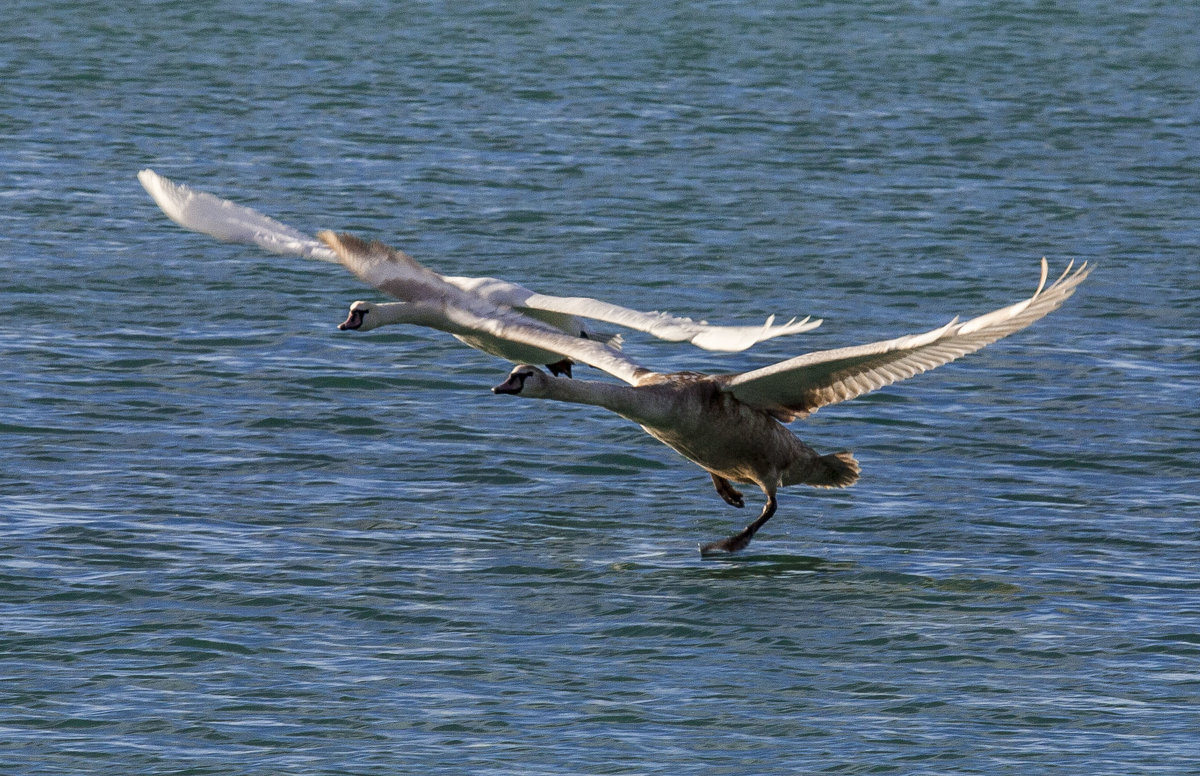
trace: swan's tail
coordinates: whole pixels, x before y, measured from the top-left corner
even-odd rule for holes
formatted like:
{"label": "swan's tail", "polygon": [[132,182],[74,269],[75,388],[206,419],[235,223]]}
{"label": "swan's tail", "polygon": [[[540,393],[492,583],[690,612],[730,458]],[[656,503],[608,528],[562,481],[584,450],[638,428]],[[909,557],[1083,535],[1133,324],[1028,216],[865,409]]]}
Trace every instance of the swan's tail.
{"label": "swan's tail", "polygon": [[849,486],[855,483],[859,477],[860,467],[857,461],[849,451],[842,451],[836,453],[820,456],[814,463],[803,483],[811,486],[825,488],[840,488]]}

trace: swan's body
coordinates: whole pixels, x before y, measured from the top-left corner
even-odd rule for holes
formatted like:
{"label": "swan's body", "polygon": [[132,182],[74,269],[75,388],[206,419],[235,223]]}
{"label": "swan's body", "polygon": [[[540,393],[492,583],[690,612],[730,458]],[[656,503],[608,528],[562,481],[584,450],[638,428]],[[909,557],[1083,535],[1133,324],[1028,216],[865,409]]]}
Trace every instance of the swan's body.
{"label": "swan's body", "polygon": [[826,405],[846,400],[946,363],[1026,327],[1061,305],[1089,273],[1085,263],[1072,273],[1070,266],[1055,283],[1046,288],[1046,264],[1043,258],[1041,283],[1031,298],[962,323],[956,321],[929,332],[860,346],[815,352],[742,374],[707,375],[694,373],[660,374],[638,366],[618,352],[599,350],[587,342],[560,350],[567,356],[604,370],[625,381],[629,385],[560,379],[529,365],[518,366],[494,392],[601,406],[641,425],[646,432],[709,472],[719,495],[731,505],[743,507],[743,498],[731,483],[753,484],[762,490],[767,500],[759,517],[737,534],[701,547],[702,552],[735,552],[745,547],[759,528],[775,513],[777,488],[795,484],[843,488],[858,479],[859,465],[848,452],[820,455],[780,424],[806,416]]}
{"label": "swan's body", "polygon": [[[590,319],[641,331],[668,341],[685,341],[707,350],[740,351],[766,339],[808,331],[820,325],[821,321],[807,318],[776,326],[772,315],[763,326],[716,326],[662,313],[645,313],[587,297],[561,297],[539,294],[514,283],[492,278],[442,276],[421,265],[401,251],[390,249],[393,261],[384,263],[351,256],[348,251],[367,249],[367,244],[357,240],[340,249],[254,210],[174,182],[148,169],[138,172],[139,181],[167,216],[183,227],[230,242],[256,245],[272,252],[344,264],[363,279],[403,302],[378,304],[356,301],[341,328],[363,331],[394,323],[420,323],[429,319],[429,311],[419,307],[446,298],[459,306],[481,304],[518,313],[531,322],[545,324],[571,337],[586,337],[616,344],[620,338],[596,335],[580,319]],[[553,352],[475,334],[455,334],[468,345],[519,364],[530,362],[551,364],[552,370],[569,372],[570,362]],[[369,274],[355,267],[371,266]],[[404,309],[406,304],[416,304],[418,308]]]}

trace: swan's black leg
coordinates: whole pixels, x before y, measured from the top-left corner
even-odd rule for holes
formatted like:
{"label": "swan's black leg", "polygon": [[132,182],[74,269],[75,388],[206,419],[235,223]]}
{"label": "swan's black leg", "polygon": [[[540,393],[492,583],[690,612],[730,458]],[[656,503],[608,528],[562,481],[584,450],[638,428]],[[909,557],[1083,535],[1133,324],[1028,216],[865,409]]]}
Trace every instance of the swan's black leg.
{"label": "swan's black leg", "polygon": [[733,506],[740,508],[744,508],[744,501],[742,493],[735,488],[729,480],[710,472],[711,477],[717,492],[725,502]]}
{"label": "swan's black leg", "polygon": [[738,533],[719,541],[700,546],[701,555],[738,552],[748,545],[755,534],[772,516],[775,512],[777,507],[777,500],[773,490],[766,493],[767,501],[760,516]]}
{"label": "swan's black leg", "polygon": [[547,368],[554,376],[558,376],[564,374],[569,378],[573,377],[571,370],[573,362],[569,359],[563,359],[563,360],[550,364],[546,364]]}

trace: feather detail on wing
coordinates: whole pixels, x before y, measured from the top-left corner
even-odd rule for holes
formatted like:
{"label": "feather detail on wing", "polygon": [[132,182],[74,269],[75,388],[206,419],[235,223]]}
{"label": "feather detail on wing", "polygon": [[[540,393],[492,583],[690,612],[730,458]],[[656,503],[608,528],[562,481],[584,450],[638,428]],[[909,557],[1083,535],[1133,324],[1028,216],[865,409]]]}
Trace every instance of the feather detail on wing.
{"label": "feather detail on wing", "polygon": [[423,266],[406,253],[378,241],[368,242],[348,233],[335,233],[325,229],[317,234],[317,238],[333,252],[339,262],[362,280],[397,299],[408,302],[423,302],[446,298],[460,301],[473,297],[447,281],[439,274]]}
{"label": "feather detail on wing", "polygon": [[713,325],[661,312],[642,312],[588,297],[561,297],[537,293],[514,283],[493,278],[470,278],[446,277],[447,281],[463,289],[480,295],[495,303],[515,308],[524,313],[568,330],[570,319],[583,318],[604,322],[643,332],[666,341],[691,343],[704,349],[718,351],[742,351],[766,339],[809,331],[819,326],[822,321],[809,318],[798,320],[794,318],[786,324],[774,326],[775,316],[769,317],[763,326],[729,326]]}
{"label": "feather detail on wing", "polygon": [[428,308],[435,307],[440,310],[441,318],[429,317],[427,325],[464,337],[483,337],[524,347],[545,350],[604,371],[631,384],[635,384],[651,373],[601,341],[572,336],[503,305],[495,303],[446,281],[442,277],[420,265],[403,252],[376,241],[369,243],[352,235],[322,231],[317,236],[336,253],[341,263],[365,281],[398,298]]}
{"label": "feather detail on wing", "polygon": [[729,326],[713,325],[661,312],[645,313],[587,297],[560,297],[538,294],[532,294],[521,302],[521,306],[535,309],[561,313],[602,321],[650,334],[659,339],[672,342],[687,342],[707,350],[732,352],[745,350],[757,343],[771,338],[809,331],[819,326],[822,321],[806,317],[802,320],[793,319],[785,324],[774,326],[775,316],[770,316],[763,326]]}
{"label": "feather detail on wing", "polygon": [[337,258],[331,250],[313,237],[254,210],[172,181],[147,168],[138,173],[139,181],[165,214],[174,222],[187,229],[212,236],[222,241],[241,244],[253,244],[274,253],[307,257],[336,263]]}
{"label": "feather detail on wing", "polygon": [[1090,271],[1086,263],[1073,270],[1073,261],[1054,283],[1046,288],[1047,264],[1042,258],[1041,280],[1033,297],[961,323],[956,318],[946,325],[928,332],[864,345],[811,353],[756,370],[720,378],[723,388],[748,405],[769,412],[785,422],[804,417],[824,406],[853,398],[952,361],[1024,328],[1056,309],[1071,296]]}

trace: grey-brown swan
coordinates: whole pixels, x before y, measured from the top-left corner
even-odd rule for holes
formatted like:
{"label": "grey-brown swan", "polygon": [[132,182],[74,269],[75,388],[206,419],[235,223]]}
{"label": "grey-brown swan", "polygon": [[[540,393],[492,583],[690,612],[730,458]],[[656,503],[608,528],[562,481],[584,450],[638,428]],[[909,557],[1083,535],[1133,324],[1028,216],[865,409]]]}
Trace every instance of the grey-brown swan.
{"label": "grey-brown swan", "polygon": [[646,432],[709,472],[719,495],[732,506],[743,507],[743,498],[733,483],[756,485],[767,497],[760,515],[739,532],[701,547],[701,553],[735,552],[744,548],[776,511],[778,487],[800,484],[831,488],[852,485],[859,476],[859,464],[848,451],[821,456],[781,424],[802,418],[824,406],[856,397],[954,360],[1028,326],[1059,307],[1089,274],[1086,262],[1072,271],[1073,262],[1053,284],[1046,286],[1047,264],[1042,258],[1040,283],[1030,298],[964,322],[954,321],[927,332],[858,346],[814,352],[741,374],[658,373],[641,367],[618,352],[583,341],[536,332],[507,332],[535,346],[548,348],[607,372],[629,385],[557,378],[529,365],[518,365],[493,392],[601,406],[641,425]]}
{"label": "grey-brown swan", "polygon": [[[478,302],[509,309],[575,337],[588,337],[614,344],[620,339],[594,333],[579,319],[589,319],[633,329],[667,341],[686,342],[711,351],[742,351],[763,340],[808,331],[820,325],[821,321],[806,318],[775,326],[773,315],[761,326],[718,326],[657,312],[645,313],[587,297],[562,297],[539,294],[517,284],[493,278],[451,277],[435,273],[399,251],[405,260],[384,264],[372,264],[372,272],[363,274],[357,261],[322,241],[247,207],[169,180],[147,168],[137,173],[140,183],[169,218],[186,229],[210,235],[226,242],[256,245],[271,252],[342,263],[369,283],[403,301],[391,303],[355,302],[340,329],[361,331],[398,323],[420,324],[429,317],[420,306],[444,296],[457,303]],[[470,338],[457,335],[466,344],[515,363],[546,363],[556,373],[570,374],[570,360],[554,356],[543,350],[482,336]]]}

